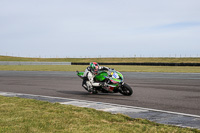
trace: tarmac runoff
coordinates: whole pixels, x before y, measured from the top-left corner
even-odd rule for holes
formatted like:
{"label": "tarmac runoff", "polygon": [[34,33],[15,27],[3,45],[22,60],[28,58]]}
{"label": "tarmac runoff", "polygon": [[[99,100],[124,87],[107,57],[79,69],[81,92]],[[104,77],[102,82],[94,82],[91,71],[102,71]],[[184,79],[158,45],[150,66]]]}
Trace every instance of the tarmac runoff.
{"label": "tarmac runoff", "polygon": [[19,93],[5,92],[0,92],[0,95],[10,97],[18,97],[46,101],[54,103],[58,103],[66,105],[75,105],[73,106],[92,108],[94,109],[112,113],[115,114],[120,113],[128,116],[132,118],[138,118],[147,119],[151,121],[158,122],[156,123],[171,125],[183,127],[187,127],[200,129],[200,116],[196,115],[173,112],[161,110],[152,109],[139,107],[131,106],[127,106],[123,105],[106,103],[100,102],[96,102],[83,100],[73,99],[58,97],[54,97],[38,95],[26,94]]}

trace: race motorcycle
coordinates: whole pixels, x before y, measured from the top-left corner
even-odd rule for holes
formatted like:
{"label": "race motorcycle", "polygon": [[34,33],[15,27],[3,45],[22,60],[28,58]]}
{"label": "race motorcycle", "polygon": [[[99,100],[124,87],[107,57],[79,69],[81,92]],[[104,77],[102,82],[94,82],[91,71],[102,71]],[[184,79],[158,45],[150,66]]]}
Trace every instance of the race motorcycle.
{"label": "race motorcycle", "polygon": [[[108,71],[99,71],[94,78],[94,81],[97,82],[104,84],[103,86],[95,87],[94,86],[95,93],[101,92],[104,93],[118,93],[118,92],[126,96],[128,96],[132,95],[133,91],[131,87],[128,84],[124,83],[124,79],[123,75],[119,72],[113,69],[109,69]],[[84,77],[84,72],[82,72],[76,71],[78,76],[82,79],[83,79],[82,85],[87,91],[89,90],[85,87],[84,87],[84,83],[85,85],[87,80],[88,81],[87,77]]]}

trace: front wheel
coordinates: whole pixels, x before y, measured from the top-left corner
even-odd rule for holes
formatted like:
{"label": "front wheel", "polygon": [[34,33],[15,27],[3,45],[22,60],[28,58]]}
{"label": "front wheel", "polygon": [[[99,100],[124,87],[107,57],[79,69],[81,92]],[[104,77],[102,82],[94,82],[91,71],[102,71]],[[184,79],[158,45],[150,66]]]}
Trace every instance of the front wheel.
{"label": "front wheel", "polygon": [[128,84],[125,83],[121,86],[121,90],[119,92],[124,95],[127,96],[128,96],[132,95],[133,91],[132,89]]}

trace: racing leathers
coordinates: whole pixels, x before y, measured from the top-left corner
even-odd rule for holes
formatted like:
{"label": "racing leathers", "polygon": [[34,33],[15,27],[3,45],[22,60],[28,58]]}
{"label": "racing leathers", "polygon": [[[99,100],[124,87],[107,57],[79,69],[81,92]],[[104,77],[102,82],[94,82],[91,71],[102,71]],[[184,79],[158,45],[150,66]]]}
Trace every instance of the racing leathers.
{"label": "racing leathers", "polygon": [[[103,84],[94,81],[94,77],[97,75],[93,72],[92,72],[90,67],[87,67],[85,70],[84,75],[82,75],[88,79],[84,81],[83,82],[82,86],[87,90],[90,92],[94,91],[94,89],[92,88],[97,87],[98,87],[102,85]],[[109,70],[110,68],[102,66],[99,66],[99,70]]]}

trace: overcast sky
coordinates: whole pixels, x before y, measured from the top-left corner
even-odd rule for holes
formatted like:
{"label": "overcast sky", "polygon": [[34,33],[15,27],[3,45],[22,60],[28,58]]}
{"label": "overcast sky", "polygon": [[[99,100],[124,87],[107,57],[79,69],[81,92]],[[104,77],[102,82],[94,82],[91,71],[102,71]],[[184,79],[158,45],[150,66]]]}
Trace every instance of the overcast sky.
{"label": "overcast sky", "polygon": [[110,56],[117,57],[122,57],[147,56],[151,57],[162,56],[200,56],[200,0],[126,0],[0,0],[0,55],[4,55],[32,57],[100,57]]}

